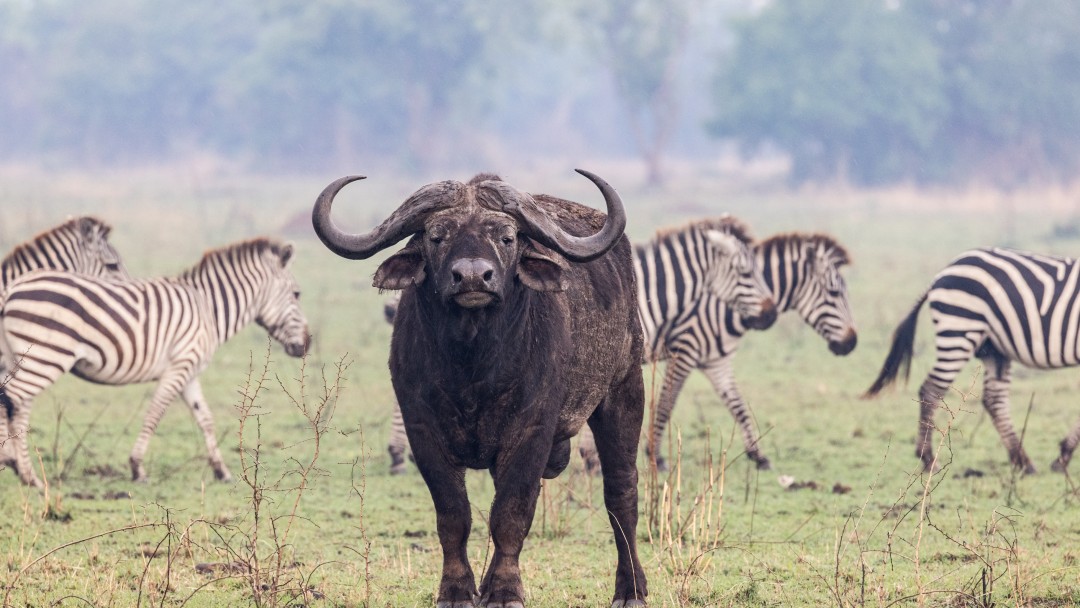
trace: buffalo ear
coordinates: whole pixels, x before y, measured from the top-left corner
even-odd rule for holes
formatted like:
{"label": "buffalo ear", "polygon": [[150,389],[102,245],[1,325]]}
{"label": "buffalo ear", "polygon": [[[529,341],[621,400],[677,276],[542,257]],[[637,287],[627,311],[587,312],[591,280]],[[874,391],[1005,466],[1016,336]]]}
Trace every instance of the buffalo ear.
{"label": "buffalo ear", "polygon": [[422,254],[418,248],[410,246],[397,252],[385,260],[378,268],[373,279],[373,286],[380,289],[399,290],[422,283],[426,277],[425,264]]}
{"label": "buffalo ear", "polygon": [[536,291],[547,292],[557,292],[565,290],[567,286],[563,275],[563,269],[560,263],[554,258],[540,252],[530,244],[523,248],[521,257],[518,263],[517,276],[525,286]]}

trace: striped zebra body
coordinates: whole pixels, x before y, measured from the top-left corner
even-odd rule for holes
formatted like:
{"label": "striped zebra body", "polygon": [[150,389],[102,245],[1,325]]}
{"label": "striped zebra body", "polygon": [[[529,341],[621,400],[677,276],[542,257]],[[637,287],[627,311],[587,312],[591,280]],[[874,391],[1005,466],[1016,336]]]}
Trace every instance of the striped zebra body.
{"label": "striped zebra body", "polygon": [[85,216],[69,220],[49,230],[40,233],[31,239],[18,245],[0,261],[0,293],[4,292],[8,284],[23,275],[36,270],[58,270],[117,279],[130,279],[119,255],[107,239],[112,227],[96,218]]}
{"label": "striped zebra body", "polygon": [[[119,255],[107,239],[112,227],[96,218],[84,216],[69,220],[18,245],[0,261],[0,298],[5,293],[10,283],[31,272],[42,270],[56,270],[122,280],[130,278]],[[14,412],[12,404],[0,395],[4,415],[0,416],[0,465],[14,466],[14,452],[7,439],[10,419]],[[0,360],[0,386],[8,381],[11,360]]]}
{"label": "striped zebra body", "polygon": [[[970,358],[978,358],[985,368],[983,403],[1014,465],[1029,474],[1036,471],[1013,426],[1008,399],[1012,361],[1037,369],[1056,369],[1080,364],[1080,262],[1073,259],[998,248],[986,248],[964,252],[935,276],[929,288],[894,332],[892,344],[880,374],[865,395],[871,397],[893,382],[902,370],[906,378],[912,360],[917,316],[924,302],[928,302],[935,329],[936,362],[919,389],[920,419],[915,450],[927,472],[939,469],[933,446],[935,428],[933,418],[939,403]],[[1060,443],[1060,456],[1051,464],[1054,471],[1065,471],[1080,438],[1080,423]]]}
{"label": "striped zebra body", "polygon": [[[695,221],[681,228],[661,230],[653,241],[634,247],[634,266],[638,287],[638,310],[645,337],[645,356],[648,361],[666,358],[675,344],[664,340],[664,336],[679,333],[685,337],[700,335],[708,325],[702,307],[705,301],[729,302],[733,310],[737,310],[749,321],[737,320],[759,327],[768,327],[775,319],[775,308],[759,268],[755,265],[749,232],[742,222],[730,216]],[[392,460],[392,472],[402,471],[407,443],[403,424],[399,424],[400,414],[395,406],[388,449]],[[588,427],[582,427],[579,449],[591,470],[598,470],[599,463]]]}
{"label": "striped zebra body", "polygon": [[12,283],[0,313],[3,325],[0,335],[0,347],[6,359],[20,361],[3,391],[15,406],[12,433],[17,449],[17,472],[24,483],[37,484],[24,438],[33,399],[69,370],[78,377],[101,384],[120,385],[151,381],[158,381],[141,431],[129,458],[135,481],[147,478],[142,462],[150,438],[169,404],[181,394],[203,432],[212,468],[219,479],[231,478],[217,447],[212,415],[201,392],[198,375],[205,369],[217,348],[249,323],[256,320],[293,356],[303,356],[309,343],[307,324],[298,304],[299,291],[288,267],[293,247],[264,239],[256,239],[208,252],[199,264],[177,277],[147,280],[113,281],[56,272],[34,273]]}
{"label": "striped zebra body", "polygon": [[[695,310],[697,322],[671,326],[666,334],[647,336],[647,343],[657,345],[653,351],[656,361],[666,358],[667,364],[648,445],[659,469],[665,470],[667,465],[662,450],[664,434],[679,394],[689,374],[697,368],[703,371],[739,425],[748,457],[761,469],[770,469],[771,463],[761,450],[750,410],[735,381],[732,360],[742,338],[748,329],[757,329],[746,323],[740,311],[719,298],[709,296],[702,299]],[[856,345],[856,334],[845,283],[839,269],[848,262],[848,254],[833,238],[824,235],[795,233],[774,236],[753,246],[756,267],[760,269],[778,312],[795,311],[825,339],[835,354],[848,354]]]}

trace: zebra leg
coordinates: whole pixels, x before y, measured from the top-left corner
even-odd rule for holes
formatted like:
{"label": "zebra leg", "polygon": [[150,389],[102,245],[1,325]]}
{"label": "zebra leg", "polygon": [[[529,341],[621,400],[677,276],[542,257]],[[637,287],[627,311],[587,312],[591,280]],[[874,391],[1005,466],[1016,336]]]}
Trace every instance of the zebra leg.
{"label": "zebra leg", "polygon": [[1054,472],[1065,472],[1071,459],[1072,455],[1080,441],[1080,423],[1078,423],[1066,437],[1060,442],[1060,456],[1052,463],[1051,467]]}
{"label": "zebra leg", "polygon": [[181,388],[188,385],[187,379],[181,374],[174,373],[164,375],[160,380],[152,396],[150,406],[144,418],[144,423],[129,457],[129,463],[131,468],[133,481],[140,482],[146,482],[148,478],[142,463],[147,450],[149,441],[162,417],[170,404],[180,393]]}
{"label": "zebra leg", "polygon": [[203,433],[208,455],[209,463],[213,470],[217,480],[227,482],[232,481],[232,475],[224,463],[216,438],[212,413],[202,392],[198,378],[193,378],[184,388],[182,394],[184,400],[190,408],[192,414]]}
{"label": "zebra leg", "polygon": [[654,462],[658,471],[668,471],[668,466],[666,460],[663,456],[662,447],[664,432],[668,424],[677,398],[691,370],[691,363],[685,356],[678,353],[672,353],[666,367],[662,388],[656,409],[651,431],[651,437],[645,448],[647,456]]}
{"label": "zebra leg", "polygon": [[759,470],[767,470],[772,468],[769,460],[760,450],[759,439],[754,429],[753,422],[749,407],[738,390],[734,376],[731,357],[727,356],[707,363],[703,370],[712,383],[715,390],[724,402],[741,430],[747,455],[756,465]]}
{"label": "zebra leg", "polygon": [[578,449],[584,463],[586,473],[590,475],[597,475],[602,473],[601,464],[598,456],[594,437],[590,427],[586,425],[580,429],[578,436],[579,440]]}
{"label": "zebra leg", "polygon": [[405,456],[409,447],[408,440],[405,429],[404,423],[399,404],[395,401],[393,409],[389,442],[388,443],[388,452],[391,458],[391,462],[390,475],[400,475],[407,472],[407,466],[405,460]]}
{"label": "zebra leg", "polygon": [[10,435],[7,439],[14,456],[14,469],[21,482],[26,485],[39,488],[45,486],[37,476],[29,453],[28,444],[29,418],[33,403],[28,399],[23,400],[15,399],[13,403],[13,414],[8,421]]}
{"label": "zebra leg", "polygon": [[[924,472],[930,473],[939,471],[941,467],[936,461],[933,444],[936,427],[933,419],[939,403],[959,373],[975,353],[976,346],[984,342],[986,334],[970,332],[943,330],[939,328],[935,338],[937,358],[934,366],[919,389],[920,417],[916,443],[916,455],[922,460]],[[935,317],[935,325],[939,322]]]}
{"label": "zebra leg", "polygon": [[1024,474],[1035,474],[1036,469],[1025,451],[1012,423],[1009,400],[1009,391],[1011,376],[1011,362],[1002,356],[981,357],[985,369],[983,400],[983,404],[1000,436],[1002,441],[1008,452],[1011,462],[1014,466],[1023,470]]}

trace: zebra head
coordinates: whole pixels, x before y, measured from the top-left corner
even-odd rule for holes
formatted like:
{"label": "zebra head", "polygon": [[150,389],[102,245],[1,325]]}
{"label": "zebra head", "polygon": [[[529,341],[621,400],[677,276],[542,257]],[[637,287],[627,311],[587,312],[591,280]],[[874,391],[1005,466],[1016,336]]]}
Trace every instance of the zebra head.
{"label": "zebra head", "polygon": [[795,298],[794,306],[802,318],[820,335],[826,340],[832,353],[843,356],[854,350],[857,342],[857,335],[846,283],[840,271],[841,267],[849,262],[846,251],[829,237],[819,237],[811,240],[805,250],[806,268],[805,282],[800,295]]}
{"label": "zebra head", "polygon": [[259,259],[264,267],[265,279],[262,283],[260,296],[256,303],[256,322],[267,330],[272,337],[282,344],[288,355],[298,357],[306,354],[310,345],[310,335],[306,318],[300,307],[299,300],[301,295],[299,286],[289,269],[294,250],[291,244],[272,243]]}
{"label": "zebra head", "polygon": [[84,216],[73,220],[82,245],[81,249],[84,256],[79,267],[70,269],[81,273],[110,279],[127,280],[131,278],[120,256],[108,239],[111,230],[111,226],[94,217]]}
{"label": "zebra head", "polygon": [[707,279],[706,289],[714,296],[722,300],[736,311],[748,328],[760,330],[767,329],[776,321],[777,313],[772,294],[765,282],[762,271],[755,262],[755,256],[750,247],[750,240],[741,224],[729,217],[725,217],[719,227],[706,230],[704,234],[712,253],[711,272]]}

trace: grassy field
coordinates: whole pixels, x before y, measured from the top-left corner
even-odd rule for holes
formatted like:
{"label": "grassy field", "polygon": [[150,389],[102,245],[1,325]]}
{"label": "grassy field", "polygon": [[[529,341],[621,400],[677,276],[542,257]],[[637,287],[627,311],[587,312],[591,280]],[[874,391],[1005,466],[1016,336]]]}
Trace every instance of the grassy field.
{"label": "grassy field", "polygon": [[[918,413],[914,392],[933,361],[928,314],[921,318],[911,383],[870,402],[858,399],[879,370],[893,328],[943,265],[966,247],[996,244],[1067,254],[1080,252],[1080,198],[1068,190],[1029,193],[812,190],[793,192],[703,174],[660,192],[635,191],[633,178],[596,169],[618,187],[627,203],[632,239],[646,238],[657,227],[727,210],[749,221],[757,237],[788,230],[829,231],[849,248],[856,263],[846,272],[859,325],[859,347],[846,358],[833,357],[822,340],[792,314],[745,341],[735,364],[741,389],[753,409],[775,470],[760,473],[748,465],[730,417],[701,373],[691,377],[675,411],[673,444],[681,442],[681,463],[669,477],[642,471],[640,536],[653,606],[1080,606],[1080,491],[1068,477],[1048,472],[1059,441],[1080,416],[1077,373],[1014,370],[1013,416],[1041,473],[1017,477],[980,405],[981,373],[972,363],[940,416],[944,471],[922,477],[913,448]],[[136,276],[176,274],[211,247],[261,234],[291,239],[298,247],[295,268],[315,340],[307,361],[290,359],[255,326],[223,347],[201,379],[235,483],[214,482],[198,428],[177,402],[161,423],[147,455],[149,484],[130,483],[126,461],[153,386],[100,387],[67,377],[36,400],[30,438],[49,491],[23,489],[11,473],[0,474],[2,588],[3,606],[297,606],[432,606],[442,562],[429,495],[418,473],[391,478],[385,448],[392,397],[386,362],[390,330],[370,280],[379,260],[349,262],[331,255],[310,233],[310,203],[332,175],[316,179],[245,178],[171,173],[68,175],[47,178],[33,171],[7,171],[0,182],[0,243],[4,250],[73,213],[91,212],[114,224],[113,241]],[[522,560],[529,606],[606,606],[612,592],[615,552],[598,481],[585,475],[576,456],[568,472],[546,484]],[[425,181],[371,179],[343,193],[335,217],[357,230],[371,226]],[[485,521],[493,490],[485,471],[467,477],[475,518],[469,553],[478,574],[489,551]],[[599,196],[568,170],[564,174],[505,175],[515,185],[600,205]],[[649,386],[663,370],[643,368]],[[796,480],[787,490],[778,481],[781,474]]]}

